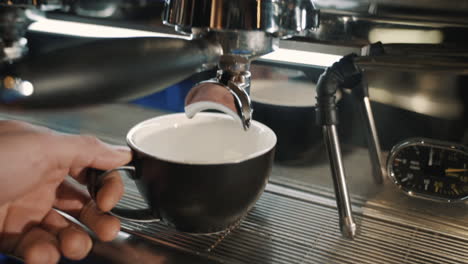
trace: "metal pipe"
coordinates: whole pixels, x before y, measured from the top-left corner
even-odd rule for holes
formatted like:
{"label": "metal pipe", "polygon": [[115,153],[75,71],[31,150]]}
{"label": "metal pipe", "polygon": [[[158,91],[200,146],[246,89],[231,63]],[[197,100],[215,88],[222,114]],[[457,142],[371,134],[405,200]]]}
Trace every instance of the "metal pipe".
{"label": "metal pipe", "polygon": [[63,49],[59,49],[35,56],[26,57],[12,64],[4,65],[2,72],[0,99],[1,106],[25,108],[51,108],[80,106],[118,100],[129,100],[161,90],[188,77],[196,72],[217,65],[223,49],[217,44],[206,40],[196,40],[192,41],[172,38],[139,38],[123,39],[101,40]]}
{"label": "metal pipe", "polygon": [[345,174],[336,126],[338,125],[338,119],[336,101],[336,93],[339,88],[351,88],[354,94],[357,98],[365,120],[372,164],[375,172],[375,178],[377,182],[382,182],[382,173],[380,161],[380,147],[373,117],[368,96],[368,88],[361,70],[355,63],[356,54],[350,54],[326,69],[320,77],[316,87],[317,95],[316,118],[317,124],[323,128],[323,134],[331,167],[340,222],[340,228],[344,237],[353,238],[356,232],[356,227],[352,215],[352,209],[345,178]]}
{"label": "metal pipe", "polygon": [[369,97],[365,97],[358,103],[361,110],[361,115],[363,119],[365,128],[367,134],[366,136],[368,143],[369,156],[370,156],[373,173],[374,179],[377,184],[383,184],[384,170],[382,164],[382,158],[380,144],[374,119]]}
{"label": "metal pipe", "polygon": [[366,81],[365,76],[361,76],[361,82],[360,82],[352,88],[352,94],[356,99],[358,108],[364,124],[365,129],[368,148],[373,174],[374,179],[376,184],[382,184],[383,180],[384,170],[382,164],[382,158],[380,144],[378,135],[372,110],[369,97],[368,86]]}
{"label": "metal pipe", "polygon": [[418,15],[424,11],[432,10],[458,13],[464,13],[468,12],[468,6],[465,0],[455,0],[447,2],[436,0],[415,0],[411,1],[401,0],[354,0],[340,1],[318,0],[314,0],[316,7],[320,9],[326,9],[351,12],[352,11],[367,14],[374,12],[378,12],[382,10],[386,10],[393,11],[394,16],[397,16],[404,12],[408,14],[408,10],[411,10]]}
{"label": "metal pipe", "polygon": [[353,239],[356,233],[356,226],[352,214],[352,209],[347,187],[345,174],[338,135],[335,125],[325,125],[323,128],[323,134],[331,168],[338,211],[339,213],[340,229],[343,236],[347,238]]}

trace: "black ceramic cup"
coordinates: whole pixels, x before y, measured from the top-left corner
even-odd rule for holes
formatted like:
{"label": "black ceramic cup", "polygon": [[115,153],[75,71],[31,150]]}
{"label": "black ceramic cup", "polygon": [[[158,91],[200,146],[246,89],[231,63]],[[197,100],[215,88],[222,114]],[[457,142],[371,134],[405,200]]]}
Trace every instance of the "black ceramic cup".
{"label": "black ceramic cup", "polygon": [[95,181],[90,188],[90,192],[94,197],[104,177],[114,171],[127,170],[135,182],[140,193],[148,204],[148,209],[137,210],[114,208],[111,213],[126,220],[144,222],[161,221],[180,231],[192,233],[210,233],[222,231],[236,223],[250,210],[261,195],[268,180],[272,166],[276,141],[276,136],[272,130],[259,122],[253,122],[249,130],[245,131],[227,115],[215,113],[198,113],[193,119],[189,119],[181,112],[153,118],[136,125],[127,133],[127,143],[133,153],[133,160],[130,165],[102,173],[95,173]]}

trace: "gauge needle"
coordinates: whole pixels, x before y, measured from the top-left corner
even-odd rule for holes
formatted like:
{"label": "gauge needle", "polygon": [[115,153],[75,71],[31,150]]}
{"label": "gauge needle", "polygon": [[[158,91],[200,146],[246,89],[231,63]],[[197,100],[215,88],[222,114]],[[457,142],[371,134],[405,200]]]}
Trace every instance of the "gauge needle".
{"label": "gauge needle", "polygon": [[448,173],[460,172],[464,172],[468,171],[468,169],[458,169],[448,168],[450,169],[446,169],[445,172]]}

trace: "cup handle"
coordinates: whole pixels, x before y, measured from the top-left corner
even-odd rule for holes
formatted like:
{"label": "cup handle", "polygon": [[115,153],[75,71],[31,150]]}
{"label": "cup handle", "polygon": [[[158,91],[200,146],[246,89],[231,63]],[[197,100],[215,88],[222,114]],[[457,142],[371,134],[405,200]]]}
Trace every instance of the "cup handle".
{"label": "cup handle", "polygon": [[[87,173],[88,179],[88,190],[92,198],[92,199],[96,201],[97,194],[99,190],[103,185],[103,180],[109,175],[113,172],[120,171],[129,171],[132,179],[135,174],[135,167],[131,166],[123,166],[117,168],[105,171],[90,168]],[[155,216],[149,208],[145,209],[133,209],[117,208],[113,208],[109,213],[114,216],[118,218],[123,220],[127,220],[135,222],[147,223],[154,222],[159,222],[160,218]]]}

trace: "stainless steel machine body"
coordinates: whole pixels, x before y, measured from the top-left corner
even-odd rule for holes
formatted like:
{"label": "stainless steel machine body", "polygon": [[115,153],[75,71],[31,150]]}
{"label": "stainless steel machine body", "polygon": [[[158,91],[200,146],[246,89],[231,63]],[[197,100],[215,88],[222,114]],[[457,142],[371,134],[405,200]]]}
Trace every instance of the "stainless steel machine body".
{"label": "stainless steel machine body", "polygon": [[[354,60],[356,66],[375,81],[374,71],[387,70],[391,73],[397,71],[435,73],[467,74],[468,64],[466,59],[468,52],[463,46],[468,42],[468,19],[468,1],[458,0],[447,3],[436,1],[392,1],[380,0],[364,1],[356,0],[328,1],[286,0],[248,1],[208,0],[204,1],[188,0],[166,0],[162,22],[173,27],[179,34],[191,36],[190,43],[199,42],[200,59],[186,68],[185,75],[217,64],[218,74],[212,81],[232,94],[239,118],[247,130],[252,113],[248,94],[250,85],[250,65],[252,61],[281,47],[290,49],[332,53],[343,55],[353,51],[361,55]],[[4,50],[6,60],[14,62],[26,54],[23,33],[19,30],[16,38],[6,38],[11,35],[11,21],[24,21],[25,26],[16,29],[24,29],[30,22],[26,18],[32,18],[29,9],[42,10],[49,17],[101,24],[106,24],[164,32],[171,32],[153,19],[162,11],[161,1],[102,1],[98,6],[89,1],[0,1],[12,14],[2,30]],[[351,201],[348,189],[337,129],[338,124],[329,124],[323,127],[325,140],[331,162],[341,230],[346,237],[354,237],[356,224],[353,219]],[[358,95],[358,106],[364,118],[364,126],[369,146],[374,183],[382,184],[382,153],[371,106],[372,90],[370,94]],[[140,9],[160,11],[136,19],[124,10]],[[382,40],[385,53],[368,51],[369,44]],[[7,75],[16,78],[13,87],[21,88],[22,78],[15,76]],[[458,237],[463,250],[466,237]],[[429,113],[431,109],[416,109],[424,113]],[[7,52],[7,48],[13,49],[17,52]],[[405,77],[400,82],[404,88]],[[464,223],[463,214],[459,223]],[[394,42],[403,43],[392,45],[388,44]],[[215,240],[213,248],[218,247]],[[308,199],[295,197],[299,200]],[[170,80],[182,79],[178,77]]]}

